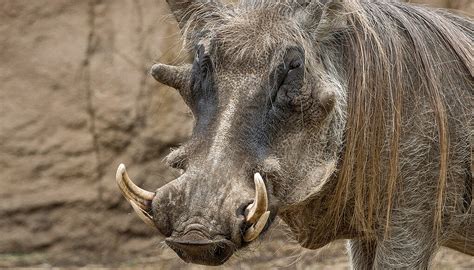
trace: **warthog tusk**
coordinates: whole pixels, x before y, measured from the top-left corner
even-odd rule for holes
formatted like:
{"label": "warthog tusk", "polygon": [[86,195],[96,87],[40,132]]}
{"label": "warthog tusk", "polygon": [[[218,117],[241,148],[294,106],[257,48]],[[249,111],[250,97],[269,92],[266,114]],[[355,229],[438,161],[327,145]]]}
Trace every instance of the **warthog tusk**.
{"label": "warthog tusk", "polygon": [[249,242],[253,241],[255,239],[259,236],[261,232],[264,228],[266,224],[270,214],[270,211],[266,211],[266,212],[262,214],[260,218],[255,225],[251,226],[245,233],[243,237],[244,241]]}
{"label": "warthog tusk", "polygon": [[262,177],[259,173],[254,173],[255,197],[254,202],[247,207],[246,221],[253,225],[244,233],[244,241],[248,242],[252,241],[257,238],[265,226],[269,217],[270,212],[267,211],[268,205],[268,200],[266,188],[265,184]]}
{"label": "warthog tusk", "polygon": [[252,224],[256,223],[263,214],[267,211],[268,205],[268,201],[266,187],[264,181],[259,173],[255,173],[254,175],[255,193],[255,197],[254,202],[247,207],[246,221]]}
{"label": "warthog tusk", "polygon": [[141,220],[145,222],[148,225],[152,227],[155,227],[155,225],[153,221],[153,217],[145,210],[141,208],[136,204],[133,201],[129,200],[129,202],[134,210]]}
{"label": "warthog tusk", "polygon": [[129,202],[134,210],[143,221],[154,228],[154,224],[152,216],[150,215],[151,207],[151,203],[155,195],[155,193],[147,191],[135,185],[126,172],[126,168],[124,164],[120,164],[117,170],[116,176],[116,180],[120,190],[123,195]]}

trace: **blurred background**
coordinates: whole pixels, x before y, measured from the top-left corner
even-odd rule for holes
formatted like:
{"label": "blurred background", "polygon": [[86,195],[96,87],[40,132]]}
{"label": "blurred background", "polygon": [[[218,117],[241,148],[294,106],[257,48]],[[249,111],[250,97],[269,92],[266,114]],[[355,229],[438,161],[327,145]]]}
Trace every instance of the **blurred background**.
{"label": "blurred background", "polygon": [[[153,191],[179,174],[162,163],[163,157],[187,138],[192,126],[190,113],[176,92],[155,82],[147,72],[154,62],[181,63],[188,57],[181,49],[178,31],[164,0],[0,0],[0,6],[0,209],[0,267],[34,266],[39,267],[64,266],[177,269],[177,268],[200,269],[204,267],[187,265],[162,243],[163,239],[137,218],[116,187],[114,176],[119,163],[124,162],[138,185]],[[319,251],[304,250],[287,237],[284,226],[277,224],[265,240],[233,258],[224,268],[250,269],[256,267],[310,269],[347,269],[348,262],[343,243],[339,241]],[[437,255],[436,264],[439,269],[474,269],[474,258],[444,249]],[[425,0],[420,2],[434,6],[462,10],[470,15],[474,14],[474,0]]]}

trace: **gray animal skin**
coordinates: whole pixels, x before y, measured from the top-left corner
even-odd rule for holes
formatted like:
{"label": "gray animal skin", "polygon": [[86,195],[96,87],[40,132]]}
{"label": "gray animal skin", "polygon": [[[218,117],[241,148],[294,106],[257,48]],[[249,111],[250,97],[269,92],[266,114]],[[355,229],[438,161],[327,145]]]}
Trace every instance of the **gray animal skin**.
{"label": "gray animal skin", "polygon": [[151,72],[155,79],[177,89],[193,113],[195,124],[191,139],[169,155],[166,160],[171,166],[183,170],[182,176],[153,192],[143,190],[132,184],[122,164],[117,173],[117,180],[123,193],[143,220],[158,229],[166,237],[166,242],[184,261],[210,265],[221,265],[237,250],[247,246],[267,229],[277,215],[289,226],[295,239],[305,248],[317,249],[337,239],[347,239],[353,269],[389,269],[394,268],[427,269],[440,246],[446,246],[474,256],[474,224],[472,207],[474,124],[473,52],[474,26],[472,19],[446,12],[394,1],[248,1],[232,4],[194,0],[168,0],[168,4],[182,31],[186,49],[195,55],[193,63],[176,67],[163,64],[154,65]]}

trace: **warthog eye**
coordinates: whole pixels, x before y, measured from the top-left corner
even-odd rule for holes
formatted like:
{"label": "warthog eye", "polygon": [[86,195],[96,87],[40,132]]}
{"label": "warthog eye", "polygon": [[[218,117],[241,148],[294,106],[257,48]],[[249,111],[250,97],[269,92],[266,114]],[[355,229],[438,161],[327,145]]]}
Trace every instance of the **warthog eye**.
{"label": "warthog eye", "polygon": [[274,87],[273,86],[271,98],[272,103],[281,106],[291,106],[293,100],[299,93],[303,85],[304,71],[304,52],[298,48],[289,48],[287,51],[281,64],[274,70],[272,78]]}
{"label": "warthog eye", "polygon": [[212,116],[215,112],[217,100],[216,92],[213,85],[214,83],[213,75],[214,71],[214,67],[210,57],[203,45],[199,45],[196,49],[196,57],[193,64],[191,82],[192,100],[191,109],[196,117],[196,126],[194,132],[199,132],[206,129]]}
{"label": "warthog eye", "polygon": [[294,71],[296,69],[297,69],[303,65],[302,60],[303,59],[296,59],[292,61],[289,65],[289,72]]}

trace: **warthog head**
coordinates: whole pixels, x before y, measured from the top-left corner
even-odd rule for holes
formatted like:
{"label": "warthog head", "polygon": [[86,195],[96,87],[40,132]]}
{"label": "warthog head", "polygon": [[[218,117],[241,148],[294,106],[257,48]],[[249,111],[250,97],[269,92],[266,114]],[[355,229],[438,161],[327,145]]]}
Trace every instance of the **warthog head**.
{"label": "warthog head", "polygon": [[167,1],[183,32],[187,47],[195,54],[194,63],[177,67],[155,63],[150,73],[160,82],[177,89],[193,113],[195,124],[191,139],[168,156],[167,161],[172,167],[182,169],[183,175],[154,192],[145,191],[132,184],[122,164],[118,169],[117,180],[124,195],[142,219],[166,236],[166,243],[186,262],[213,265],[222,264],[238,249],[253,241],[266,230],[279,212],[310,195],[327,180],[334,170],[337,152],[341,143],[343,120],[343,103],[341,87],[330,66],[324,66],[322,58],[329,56],[318,54],[315,32],[322,27],[319,23],[325,9],[318,0],[306,7],[296,3],[225,6],[218,2]]}

